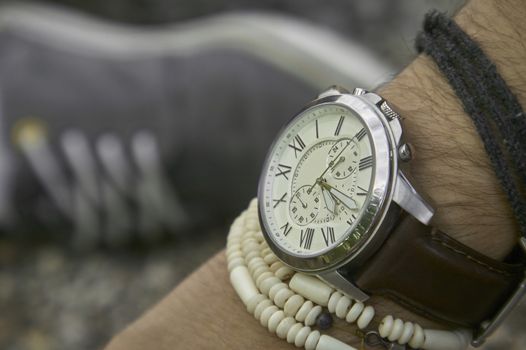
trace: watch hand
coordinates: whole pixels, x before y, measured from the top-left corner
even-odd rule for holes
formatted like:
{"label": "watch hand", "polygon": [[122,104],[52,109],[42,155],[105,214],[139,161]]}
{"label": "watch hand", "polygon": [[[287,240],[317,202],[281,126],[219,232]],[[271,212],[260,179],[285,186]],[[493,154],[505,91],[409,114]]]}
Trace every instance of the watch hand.
{"label": "watch hand", "polygon": [[356,135],[351,139],[350,139],[348,143],[342,149],[334,159],[333,161],[329,162],[329,165],[315,181],[313,185],[308,189],[311,190],[323,177],[330,169],[334,169],[339,163],[345,160],[343,157],[341,159],[340,157],[342,154],[352,142],[356,137]]}
{"label": "watch hand", "polygon": [[299,194],[295,197],[297,197],[301,204],[304,209],[308,207],[307,206],[302,200],[299,195]]}
{"label": "watch hand", "polygon": [[322,192],[326,208],[329,209],[327,210],[333,214],[334,214],[336,204],[332,196],[326,189],[322,187]]}
{"label": "watch hand", "polygon": [[[312,184],[310,188],[309,189],[310,192],[314,186],[320,181],[321,181],[323,177],[327,172],[328,171],[335,168],[340,163],[346,159],[343,157],[339,158],[335,158],[338,160],[336,162],[334,161],[329,162],[329,165],[323,172],[315,181],[313,185]],[[345,146],[341,153],[337,156],[339,157],[340,155],[346,147]]]}
{"label": "watch hand", "polygon": [[350,209],[357,209],[357,205],[354,199],[353,199],[344,193],[334,187],[330,185],[326,182],[323,181],[319,183],[321,186],[326,188],[330,193],[332,195],[339,201],[344,205]]}

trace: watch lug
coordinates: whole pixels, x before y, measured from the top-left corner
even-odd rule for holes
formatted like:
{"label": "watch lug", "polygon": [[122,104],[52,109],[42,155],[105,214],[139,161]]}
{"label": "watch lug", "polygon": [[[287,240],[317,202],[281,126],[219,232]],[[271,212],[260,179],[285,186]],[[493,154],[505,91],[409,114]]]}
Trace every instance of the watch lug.
{"label": "watch lug", "polygon": [[324,91],[318,95],[318,99],[330,96],[340,95],[345,94],[349,94],[350,92],[344,88],[336,85],[332,85],[334,86],[331,86]]}
{"label": "watch lug", "polygon": [[364,95],[369,92],[368,91],[362,88],[355,88],[352,93],[352,94],[357,96],[362,95]]}
{"label": "watch lug", "polygon": [[418,193],[402,171],[399,171],[398,174],[394,192],[393,201],[395,202],[406,211],[422,223],[428,225],[434,214],[434,210],[430,204]]}
{"label": "watch lug", "polygon": [[329,272],[318,274],[318,277],[333,287],[343,292],[353,299],[362,302],[366,301],[370,297],[355,285],[344,277],[339,271],[335,270]]}

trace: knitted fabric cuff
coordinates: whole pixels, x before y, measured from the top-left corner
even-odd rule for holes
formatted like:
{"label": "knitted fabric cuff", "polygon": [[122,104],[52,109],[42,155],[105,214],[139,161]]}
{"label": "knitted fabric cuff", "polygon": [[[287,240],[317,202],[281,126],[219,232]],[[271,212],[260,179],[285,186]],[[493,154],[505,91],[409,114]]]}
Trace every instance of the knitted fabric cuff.
{"label": "knitted fabric cuff", "polygon": [[432,58],[461,101],[465,111],[471,118],[480,136],[498,178],[507,196],[516,217],[522,237],[526,237],[526,118],[523,110],[516,97],[498,72],[494,63],[487,57],[479,46],[453,21],[443,14],[433,11],[426,15],[423,30],[416,39],[416,49]]}

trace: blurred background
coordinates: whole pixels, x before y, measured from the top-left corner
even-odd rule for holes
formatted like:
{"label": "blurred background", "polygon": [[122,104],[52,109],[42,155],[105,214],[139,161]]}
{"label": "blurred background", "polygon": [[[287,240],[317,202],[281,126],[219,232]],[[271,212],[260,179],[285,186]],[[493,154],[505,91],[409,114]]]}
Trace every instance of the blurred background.
{"label": "blurred background", "polygon": [[[464,1],[370,0],[366,1],[254,0],[57,0],[37,2],[0,2],[0,349],[99,349],[114,335],[180,282],[187,275],[224,246],[229,223],[256,194],[256,185],[263,157],[277,130],[302,106],[331,84],[372,89],[389,80],[416,56],[412,44],[426,12],[432,8],[454,14]],[[518,327],[526,321],[522,310],[486,345],[485,349],[526,349],[525,338]]]}

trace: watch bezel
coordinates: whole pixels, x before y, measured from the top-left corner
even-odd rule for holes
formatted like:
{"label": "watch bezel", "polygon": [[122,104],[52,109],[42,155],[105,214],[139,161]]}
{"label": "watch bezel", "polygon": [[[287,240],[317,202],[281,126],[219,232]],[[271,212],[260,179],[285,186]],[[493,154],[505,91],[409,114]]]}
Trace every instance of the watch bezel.
{"label": "watch bezel", "polygon": [[[316,99],[304,107],[289,120],[279,132],[271,146],[265,160],[258,187],[258,193],[259,219],[264,236],[270,248],[284,263],[297,270],[309,273],[318,273],[337,268],[352,261],[360,261],[365,256],[371,254],[386,237],[377,231],[381,225],[393,192],[395,174],[397,174],[397,158],[393,156],[393,136],[386,119],[378,108],[364,97],[347,94],[340,94]],[[308,110],[327,104],[335,104],[348,109],[359,117],[367,129],[371,142],[372,151],[375,156],[371,189],[366,205],[359,218],[359,222],[351,228],[344,239],[331,249],[316,255],[302,256],[291,253],[280,246],[274,239],[264,213],[264,198],[263,193],[271,159],[277,143],[287,128]],[[352,239],[353,234],[359,234],[362,238],[357,243]]]}

